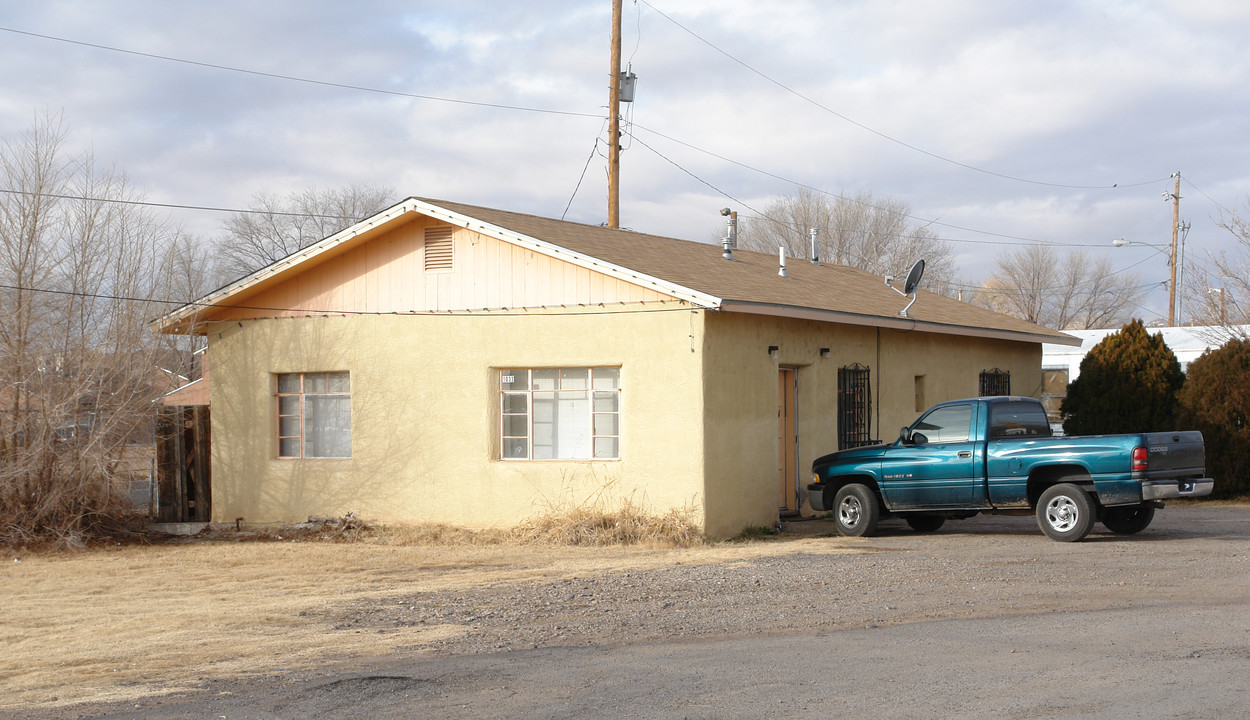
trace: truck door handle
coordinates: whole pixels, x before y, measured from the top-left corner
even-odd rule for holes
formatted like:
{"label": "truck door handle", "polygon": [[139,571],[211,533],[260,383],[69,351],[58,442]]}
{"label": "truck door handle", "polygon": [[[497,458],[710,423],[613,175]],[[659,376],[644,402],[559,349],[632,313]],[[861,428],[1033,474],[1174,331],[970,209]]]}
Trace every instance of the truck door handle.
{"label": "truck door handle", "polygon": [[957,453],[957,457],[962,459],[971,458],[973,453],[970,451],[960,451]]}

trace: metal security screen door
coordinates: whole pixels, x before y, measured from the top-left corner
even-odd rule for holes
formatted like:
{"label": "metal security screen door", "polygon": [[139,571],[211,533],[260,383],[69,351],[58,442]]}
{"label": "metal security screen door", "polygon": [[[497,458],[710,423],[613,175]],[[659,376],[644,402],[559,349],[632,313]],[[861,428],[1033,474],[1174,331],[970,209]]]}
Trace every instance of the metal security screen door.
{"label": "metal security screen door", "polygon": [[779,442],[778,446],[779,462],[779,509],[783,511],[797,511],[797,484],[796,479],[797,459],[796,392],[797,372],[795,368],[779,368]]}
{"label": "metal security screen door", "polygon": [[870,373],[869,368],[856,364],[838,369],[838,449],[841,450],[874,444],[870,430],[871,404]]}

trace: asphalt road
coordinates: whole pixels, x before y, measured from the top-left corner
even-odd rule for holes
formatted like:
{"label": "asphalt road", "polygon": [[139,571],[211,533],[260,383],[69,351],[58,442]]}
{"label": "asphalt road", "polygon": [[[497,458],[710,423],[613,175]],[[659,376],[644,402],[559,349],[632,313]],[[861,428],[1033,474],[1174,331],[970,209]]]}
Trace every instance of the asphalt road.
{"label": "asphalt road", "polygon": [[[547,630],[555,622],[540,600],[551,596],[551,586],[512,588],[472,599],[479,608],[520,605],[496,627],[483,620],[463,643],[316,672],[205,683],[201,692],[125,705],[76,708],[58,717],[123,718],[759,718],[860,717],[869,718],[1246,718],[1250,709],[1250,507],[1166,508],[1147,531],[1130,539],[1099,531],[1080,544],[1056,543],[1043,538],[1030,518],[979,518],[951,525],[934,535],[914,534],[895,521],[853,555],[806,554],[724,566],[672,568],[624,578],[608,576],[563,596],[560,632]],[[682,614],[679,624],[642,623],[639,608],[658,608],[657,617]],[[512,631],[524,644],[498,641]]]}

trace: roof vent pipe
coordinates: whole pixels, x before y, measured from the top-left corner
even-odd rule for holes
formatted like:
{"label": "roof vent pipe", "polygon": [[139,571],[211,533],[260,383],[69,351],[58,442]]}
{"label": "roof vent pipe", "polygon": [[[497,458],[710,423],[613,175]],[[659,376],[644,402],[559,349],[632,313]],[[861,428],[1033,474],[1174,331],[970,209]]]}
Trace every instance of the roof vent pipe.
{"label": "roof vent pipe", "polygon": [[727,227],[725,236],[723,239],[723,257],[727,259],[732,259],[732,250],[736,249],[737,225],[737,213],[729,208],[721,208],[720,214],[726,217]]}
{"label": "roof vent pipe", "polygon": [[819,228],[813,227],[808,230],[810,241],[810,252],[809,259],[811,263],[819,263],[818,243],[817,238],[819,234]]}
{"label": "roof vent pipe", "polygon": [[779,246],[779,270],[778,275],[782,277],[788,277],[786,267],[787,252],[785,246]]}

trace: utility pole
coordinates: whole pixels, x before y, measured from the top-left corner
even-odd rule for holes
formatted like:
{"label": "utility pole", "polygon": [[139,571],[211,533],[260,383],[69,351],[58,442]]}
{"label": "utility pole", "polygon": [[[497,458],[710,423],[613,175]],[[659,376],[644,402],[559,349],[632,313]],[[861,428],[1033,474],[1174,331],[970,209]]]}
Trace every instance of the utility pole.
{"label": "utility pole", "polygon": [[1168,326],[1171,327],[1175,326],[1176,289],[1177,279],[1178,254],[1179,209],[1180,191],[1180,170],[1171,175],[1175,182],[1174,191],[1170,194],[1165,192],[1164,197],[1173,200],[1173,219],[1170,261],[1171,269],[1171,275],[1169,287],[1169,303]]}
{"label": "utility pole", "polygon": [[620,174],[620,122],[619,111],[621,88],[621,32],[623,0],[613,0],[610,64],[610,90],[608,107],[609,113],[608,190],[608,215],[607,226],[611,228],[619,228],[620,224],[619,190]]}

